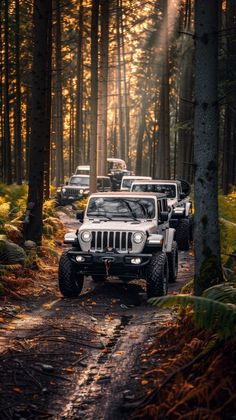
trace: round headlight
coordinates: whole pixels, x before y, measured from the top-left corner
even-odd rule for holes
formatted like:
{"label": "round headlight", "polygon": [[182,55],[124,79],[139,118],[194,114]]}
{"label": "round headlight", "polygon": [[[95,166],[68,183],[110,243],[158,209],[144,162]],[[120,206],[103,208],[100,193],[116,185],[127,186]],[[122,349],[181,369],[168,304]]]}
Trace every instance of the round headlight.
{"label": "round headlight", "polygon": [[133,235],[133,241],[137,244],[141,243],[143,240],[144,236],[142,232],[135,232]]}
{"label": "round headlight", "polygon": [[81,239],[85,242],[89,242],[91,240],[92,236],[91,232],[89,231],[83,231],[81,235]]}
{"label": "round headlight", "polygon": [[79,192],[81,194],[83,194],[84,190],[82,189],[80,189]]}
{"label": "round headlight", "polygon": [[66,192],[66,188],[62,188],[61,192],[62,190],[62,193],[64,193]]}

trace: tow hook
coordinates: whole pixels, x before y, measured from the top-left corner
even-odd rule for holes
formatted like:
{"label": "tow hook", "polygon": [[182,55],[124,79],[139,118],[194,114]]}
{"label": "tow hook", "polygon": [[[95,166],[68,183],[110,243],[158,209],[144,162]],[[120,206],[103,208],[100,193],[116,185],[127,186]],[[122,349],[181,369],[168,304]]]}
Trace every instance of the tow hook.
{"label": "tow hook", "polygon": [[111,264],[114,260],[114,258],[110,257],[112,258],[105,258],[105,257],[101,260],[103,260],[105,267],[106,272],[106,276],[109,276],[109,271]]}

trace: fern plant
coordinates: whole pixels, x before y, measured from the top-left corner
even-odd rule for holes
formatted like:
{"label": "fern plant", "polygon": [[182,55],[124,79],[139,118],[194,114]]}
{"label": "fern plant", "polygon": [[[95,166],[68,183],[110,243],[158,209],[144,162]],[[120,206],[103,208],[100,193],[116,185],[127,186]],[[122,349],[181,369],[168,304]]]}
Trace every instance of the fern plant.
{"label": "fern plant", "polygon": [[207,289],[201,297],[197,296],[183,295],[175,295],[149,299],[149,302],[155,306],[164,307],[169,307],[177,305],[184,307],[191,305],[193,308],[193,319],[197,328],[204,328],[212,331],[217,330],[221,338],[224,339],[231,337],[236,338],[235,330],[236,324],[236,290],[231,284],[220,284]]}

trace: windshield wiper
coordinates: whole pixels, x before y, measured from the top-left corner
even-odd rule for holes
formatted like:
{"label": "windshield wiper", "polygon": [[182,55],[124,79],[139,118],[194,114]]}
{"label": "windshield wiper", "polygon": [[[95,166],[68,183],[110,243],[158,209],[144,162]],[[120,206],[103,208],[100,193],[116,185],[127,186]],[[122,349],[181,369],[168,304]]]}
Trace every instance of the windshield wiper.
{"label": "windshield wiper", "polygon": [[93,213],[91,212],[87,215],[90,219],[90,217],[106,218],[108,220],[112,220],[112,218],[104,214],[97,213]]}

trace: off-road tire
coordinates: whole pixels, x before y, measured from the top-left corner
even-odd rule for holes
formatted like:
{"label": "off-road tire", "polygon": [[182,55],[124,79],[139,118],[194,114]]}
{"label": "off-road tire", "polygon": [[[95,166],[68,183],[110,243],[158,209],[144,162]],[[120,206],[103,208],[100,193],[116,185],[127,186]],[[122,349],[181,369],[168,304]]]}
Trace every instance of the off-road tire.
{"label": "off-road tire", "polygon": [[178,272],[178,247],[176,242],[174,240],[171,253],[167,253],[168,264],[169,268],[169,283],[174,283],[176,280]]}
{"label": "off-road tire", "polygon": [[162,252],[153,255],[151,260],[146,269],[147,293],[147,298],[165,296],[168,290],[168,281],[169,275],[168,262],[166,254]]}
{"label": "off-road tire", "polygon": [[57,195],[55,199],[55,207],[57,207],[62,206],[61,197],[62,196]]}
{"label": "off-road tire", "polygon": [[61,256],[59,264],[59,274],[58,272],[59,287],[60,291],[64,297],[77,297],[81,292],[83,287],[84,277],[83,275],[79,274],[76,273],[76,265],[72,263],[68,257],[67,252],[64,252]]}
{"label": "off-road tire", "polygon": [[185,218],[187,219],[180,219],[177,227],[176,230],[175,240],[176,240],[178,247],[179,250],[183,251],[187,251],[189,250],[190,242],[190,238],[189,223],[189,219]]}

